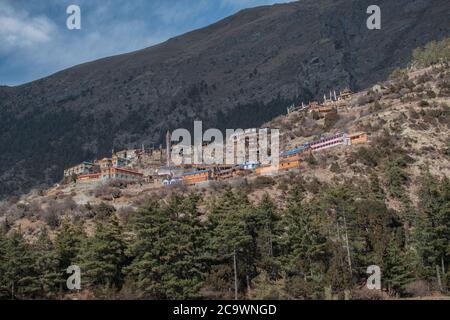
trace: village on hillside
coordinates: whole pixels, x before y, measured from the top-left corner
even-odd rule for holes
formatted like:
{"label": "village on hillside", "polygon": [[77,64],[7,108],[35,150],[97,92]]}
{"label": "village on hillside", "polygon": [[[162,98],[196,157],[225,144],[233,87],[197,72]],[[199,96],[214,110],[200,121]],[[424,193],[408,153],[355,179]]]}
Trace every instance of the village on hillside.
{"label": "village on hillside", "polygon": [[[79,184],[98,183],[110,180],[123,180],[142,183],[150,183],[156,186],[164,186],[177,184],[206,186],[210,181],[222,181],[241,176],[253,175],[274,176],[291,171],[301,171],[304,159],[311,154],[340,146],[349,146],[366,143],[368,139],[366,132],[346,133],[339,133],[312,141],[281,151],[279,157],[279,163],[275,165],[263,165],[258,157],[258,161],[249,161],[247,139],[253,132],[249,129],[231,136],[233,146],[241,143],[247,147],[245,160],[232,165],[220,164],[208,164],[197,165],[175,164],[171,156],[173,149],[170,140],[170,132],[167,136],[166,147],[146,149],[143,145],[140,149],[125,150],[117,152],[112,152],[111,158],[105,158],[89,162],[85,162],[69,168],[64,171],[64,182],[71,182]],[[330,92],[329,99],[325,95],[323,103],[312,101],[308,105],[292,106],[287,109],[287,114],[305,112],[314,113],[315,117],[319,119],[331,112],[340,110],[349,106],[349,101],[353,94],[350,90],[346,89],[338,94]]]}
{"label": "village on hillside", "polygon": [[[450,50],[446,51],[444,62],[430,62],[430,58],[443,51],[438,44],[416,51],[411,67],[394,70],[389,78],[357,92],[322,89],[327,93],[320,102],[295,100],[274,105],[282,115],[263,118],[269,121],[257,128],[242,130],[226,130],[226,139],[219,129],[203,130],[202,122],[194,121],[193,132],[181,128],[167,133],[165,145],[149,148],[143,142],[147,135],[136,136],[141,141],[131,148],[131,140],[114,139],[123,143],[130,141],[129,149],[84,156],[67,165],[63,179],[49,188],[35,188],[27,194],[0,201],[0,245],[4,259],[0,259],[0,269],[5,275],[0,283],[0,299],[64,299],[155,300],[159,299],[218,300],[242,299],[246,301],[323,299],[328,300],[449,300],[448,250],[450,201]],[[65,280],[74,266],[79,272],[79,288],[73,291]],[[378,287],[369,287],[370,269],[379,274]],[[450,49],[450,43],[447,39],[444,47]],[[238,107],[236,116],[243,116]]]}

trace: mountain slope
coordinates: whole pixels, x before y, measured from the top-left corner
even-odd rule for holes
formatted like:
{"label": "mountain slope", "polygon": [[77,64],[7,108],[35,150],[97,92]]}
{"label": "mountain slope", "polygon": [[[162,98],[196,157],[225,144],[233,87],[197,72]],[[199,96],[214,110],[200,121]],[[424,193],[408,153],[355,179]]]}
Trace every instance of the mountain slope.
{"label": "mountain slope", "polygon": [[3,129],[0,134],[0,196],[26,191],[33,186],[58,180],[64,167],[82,160],[102,156],[114,148],[144,144],[159,144],[166,130],[191,126],[193,119],[203,119],[206,126],[229,127],[256,126],[285,111],[286,106],[294,100],[310,100],[333,88],[351,87],[355,90],[365,87],[387,76],[394,67],[406,64],[413,48],[450,34],[449,20],[450,4],[447,0],[420,0],[378,1],[382,11],[382,30],[369,31],[366,27],[366,9],[372,2],[364,0],[353,1],[305,0],[293,3],[248,9],[208,27],[175,38],[154,47],[77,66],[40,80],[14,88],[0,88],[0,125]]}

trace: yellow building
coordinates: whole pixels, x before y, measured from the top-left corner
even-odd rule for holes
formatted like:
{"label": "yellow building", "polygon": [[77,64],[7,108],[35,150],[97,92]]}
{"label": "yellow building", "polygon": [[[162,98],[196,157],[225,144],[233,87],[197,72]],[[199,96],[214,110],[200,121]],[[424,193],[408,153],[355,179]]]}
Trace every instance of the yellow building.
{"label": "yellow building", "polygon": [[95,173],[91,174],[84,174],[77,177],[77,183],[88,182],[98,181],[100,179],[101,173]]}
{"label": "yellow building", "polygon": [[193,185],[201,183],[205,183],[211,180],[211,171],[209,170],[203,170],[199,171],[191,172],[183,174],[182,179],[183,183],[187,185]]}
{"label": "yellow building", "polygon": [[349,138],[352,145],[361,144],[363,144],[367,142],[368,141],[368,137],[366,133],[364,132],[359,132],[361,133],[356,133],[348,135],[348,139]]}
{"label": "yellow building", "polygon": [[299,158],[293,158],[295,159],[291,159],[283,161],[280,162],[278,168],[279,171],[284,171],[294,169],[300,169],[301,162]]}

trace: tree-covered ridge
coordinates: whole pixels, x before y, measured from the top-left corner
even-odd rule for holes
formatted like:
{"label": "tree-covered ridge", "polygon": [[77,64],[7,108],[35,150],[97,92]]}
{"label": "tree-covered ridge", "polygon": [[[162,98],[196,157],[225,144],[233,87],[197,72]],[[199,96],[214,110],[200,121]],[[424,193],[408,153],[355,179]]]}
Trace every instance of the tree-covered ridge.
{"label": "tree-covered ridge", "polygon": [[418,48],[413,51],[413,59],[412,64],[418,67],[426,67],[437,64],[442,63],[446,63],[450,62],[450,38],[446,38],[441,41],[433,41],[429,43],[423,47]]}
{"label": "tree-covered ridge", "polygon": [[[450,61],[450,38],[445,38],[440,41],[433,41],[429,43],[422,47],[417,48],[412,52],[412,60],[409,67],[424,68],[439,64],[448,64]],[[392,79],[396,79],[401,78],[407,75],[407,69],[397,68],[392,73],[390,76]]]}
{"label": "tree-covered ridge", "polygon": [[63,223],[52,240],[44,229],[38,240],[30,244],[18,231],[6,237],[4,230],[0,237],[1,298],[62,298],[74,292],[68,291],[65,284],[67,266],[80,265],[82,277],[82,291],[95,298],[184,299],[223,298],[263,299],[381,298],[381,293],[365,290],[367,266],[378,265],[382,272],[382,284],[385,294],[404,296],[419,294],[424,284],[437,291],[446,292],[449,273],[450,250],[450,180],[446,178],[438,179],[427,173],[421,178],[420,209],[408,215],[386,207],[384,195],[374,178],[369,185],[356,185],[349,183],[321,186],[317,192],[311,184],[299,178],[286,190],[280,202],[265,194],[260,201],[251,202],[242,188],[223,190],[207,207],[206,212],[199,209],[202,202],[196,194],[174,194],[167,199],[150,201],[126,219],[119,219],[116,211],[104,206],[105,214],[97,217],[95,230],[88,236],[78,224]]}

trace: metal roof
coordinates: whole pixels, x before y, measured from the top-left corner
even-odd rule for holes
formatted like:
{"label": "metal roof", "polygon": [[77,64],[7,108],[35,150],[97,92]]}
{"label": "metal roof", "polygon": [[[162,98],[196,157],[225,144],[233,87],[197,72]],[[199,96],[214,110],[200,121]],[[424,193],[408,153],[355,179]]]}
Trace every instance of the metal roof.
{"label": "metal roof", "polygon": [[287,151],[282,153],[281,156],[284,157],[296,154],[303,151],[309,147],[309,144],[306,144],[301,146]]}
{"label": "metal roof", "polygon": [[210,172],[210,170],[199,170],[199,171],[184,173],[183,176],[193,175],[196,174]]}

